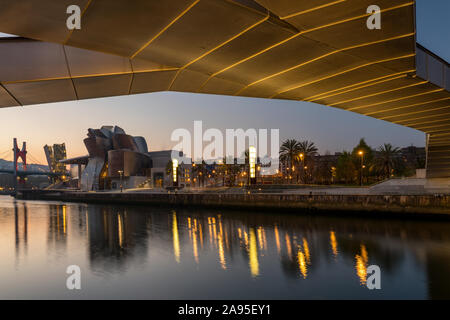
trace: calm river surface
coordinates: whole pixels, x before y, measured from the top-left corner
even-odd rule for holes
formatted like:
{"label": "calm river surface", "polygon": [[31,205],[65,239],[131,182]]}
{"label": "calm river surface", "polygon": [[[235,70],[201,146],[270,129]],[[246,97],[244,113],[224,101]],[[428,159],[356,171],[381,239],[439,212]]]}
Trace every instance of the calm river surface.
{"label": "calm river surface", "polygon": [[[216,210],[173,210],[165,208],[127,207],[32,201],[14,201],[12,197],[0,196],[0,299],[102,299],[130,298],[136,299],[411,299],[450,298],[450,222],[379,220],[269,213],[235,212]],[[378,265],[381,270],[381,290],[370,290],[364,285],[368,265]],[[68,265],[78,265],[81,269],[81,290],[67,290],[66,285]]]}

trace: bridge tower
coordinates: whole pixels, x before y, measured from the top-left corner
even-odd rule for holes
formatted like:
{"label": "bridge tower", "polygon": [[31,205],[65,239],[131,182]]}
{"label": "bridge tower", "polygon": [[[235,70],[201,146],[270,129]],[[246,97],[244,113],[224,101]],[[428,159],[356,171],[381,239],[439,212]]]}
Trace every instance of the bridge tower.
{"label": "bridge tower", "polygon": [[[23,142],[22,149],[20,150],[17,143],[17,138],[14,138],[13,141],[14,162],[14,169],[15,189],[17,189],[18,171],[18,163],[19,157],[22,161],[23,165],[23,170],[26,171],[27,169],[27,156],[26,158],[27,153],[26,146],[26,142]],[[20,184],[24,184],[25,182],[24,178],[20,177],[19,178],[19,182]]]}

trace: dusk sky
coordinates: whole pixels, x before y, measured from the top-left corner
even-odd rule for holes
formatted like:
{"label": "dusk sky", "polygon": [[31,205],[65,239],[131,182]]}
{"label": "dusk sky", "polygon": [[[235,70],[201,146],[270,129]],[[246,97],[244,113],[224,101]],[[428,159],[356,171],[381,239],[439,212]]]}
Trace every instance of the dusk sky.
{"label": "dusk sky", "polygon": [[[12,148],[12,138],[17,137],[20,143],[27,140],[30,155],[45,164],[43,145],[66,142],[69,157],[87,154],[82,140],[86,137],[87,128],[98,128],[104,125],[117,125],[125,129],[127,133],[146,137],[150,150],[169,149],[176,144],[170,141],[170,136],[173,130],[179,128],[193,129],[193,120],[202,120],[204,129],[217,127],[223,131],[227,128],[252,128],[261,129],[280,128],[280,140],[288,138],[305,139],[314,141],[320,153],[350,150],[356,145],[361,137],[365,137],[370,146],[377,147],[386,141],[400,147],[412,145],[425,146],[425,136],[422,132],[342,110],[310,103],[278,100],[270,100],[167,92],[107,98],[0,109],[0,156],[7,150]],[[448,18],[450,7],[450,0],[417,0],[417,36],[418,42],[444,59],[450,62],[450,22]]]}

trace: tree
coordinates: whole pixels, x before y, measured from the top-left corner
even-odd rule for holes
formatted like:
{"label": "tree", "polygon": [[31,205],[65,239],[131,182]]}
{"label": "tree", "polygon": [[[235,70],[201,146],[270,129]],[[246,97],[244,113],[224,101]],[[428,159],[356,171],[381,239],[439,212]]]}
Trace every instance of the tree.
{"label": "tree", "polygon": [[333,181],[333,176],[335,168],[336,163],[335,162],[325,157],[315,159],[313,171],[314,183],[323,184],[331,184]]}
{"label": "tree", "polygon": [[383,145],[378,148],[378,155],[375,162],[377,168],[381,174],[385,178],[389,178],[394,171],[398,169],[399,165],[399,160],[400,148],[394,147],[388,143]]}
{"label": "tree", "polygon": [[280,156],[280,160],[284,162],[289,166],[292,167],[297,156],[299,155],[300,151],[300,145],[298,141],[294,139],[287,139],[281,145],[279,154]]}
{"label": "tree", "polygon": [[194,184],[195,186],[195,182],[198,182],[198,186],[200,187],[205,186],[206,166],[205,161],[202,161],[202,162],[198,164],[194,163],[192,166],[192,171]]}
{"label": "tree", "polygon": [[286,168],[290,170],[294,168],[296,160],[297,160],[300,153],[300,145],[298,141],[294,139],[286,139],[282,144],[279,151],[280,159],[284,164]]}
{"label": "tree", "polygon": [[356,179],[357,175],[356,174],[357,172],[352,154],[349,152],[345,151],[339,156],[336,168],[336,176],[338,180],[338,181],[343,182],[347,184],[354,183]]}
{"label": "tree", "polygon": [[235,185],[242,166],[235,163],[235,159],[230,156],[226,157],[223,157],[221,163],[217,166],[217,170],[218,174],[222,177],[222,182],[223,186],[227,186],[231,187]]}
{"label": "tree", "polygon": [[374,152],[370,146],[366,143],[364,138],[361,138],[358,145],[352,150],[352,156],[356,170],[359,178],[362,175],[367,181],[370,176],[376,175],[376,170],[374,170]]}
{"label": "tree", "polygon": [[317,148],[313,142],[306,140],[298,143],[300,153],[303,153],[305,157],[306,158],[311,157],[317,154],[318,149]]}
{"label": "tree", "polygon": [[[296,158],[295,159],[297,163],[301,164],[301,169],[303,173],[303,182],[306,183],[307,181],[307,169],[304,169],[306,166],[309,170],[309,172],[312,172],[313,168],[312,167],[313,162],[314,164],[313,158],[317,153],[318,150],[314,143],[310,141],[306,140],[298,143],[298,147],[299,151]],[[298,175],[300,170],[297,170],[297,181],[298,179]]]}
{"label": "tree", "polygon": [[371,163],[373,160],[374,156],[372,148],[366,143],[364,138],[361,138],[357,146],[356,145],[352,151],[352,155],[356,159],[360,157],[358,152],[362,151],[363,152],[364,160],[365,163]]}

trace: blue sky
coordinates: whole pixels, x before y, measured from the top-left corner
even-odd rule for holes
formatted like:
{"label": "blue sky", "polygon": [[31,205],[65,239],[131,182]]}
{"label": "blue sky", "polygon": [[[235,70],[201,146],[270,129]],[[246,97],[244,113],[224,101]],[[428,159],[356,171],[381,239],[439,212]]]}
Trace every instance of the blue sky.
{"label": "blue sky", "polygon": [[[367,142],[375,148],[388,141],[396,146],[425,146],[425,136],[422,132],[341,110],[310,103],[290,101],[257,99],[168,92],[156,93],[29,106],[21,108],[8,108],[0,109],[0,154],[11,148],[13,137],[27,141],[31,155],[44,163],[43,145],[66,142],[69,157],[85,154],[85,149],[82,141],[86,135],[86,128],[104,125],[120,125],[130,134],[145,136],[151,150],[167,149],[176,144],[170,142],[170,135],[175,128],[193,128],[193,120],[202,120],[204,129],[209,128],[279,128],[281,140],[288,138],[306,139],[314,141],[321,153],[328,151],[332,153],[353,148],[361,137],[365,137]],[[417,41],[446,60],[450,62],[450,22],[448,18],[450,11],[450,0],[417,0]]]}

